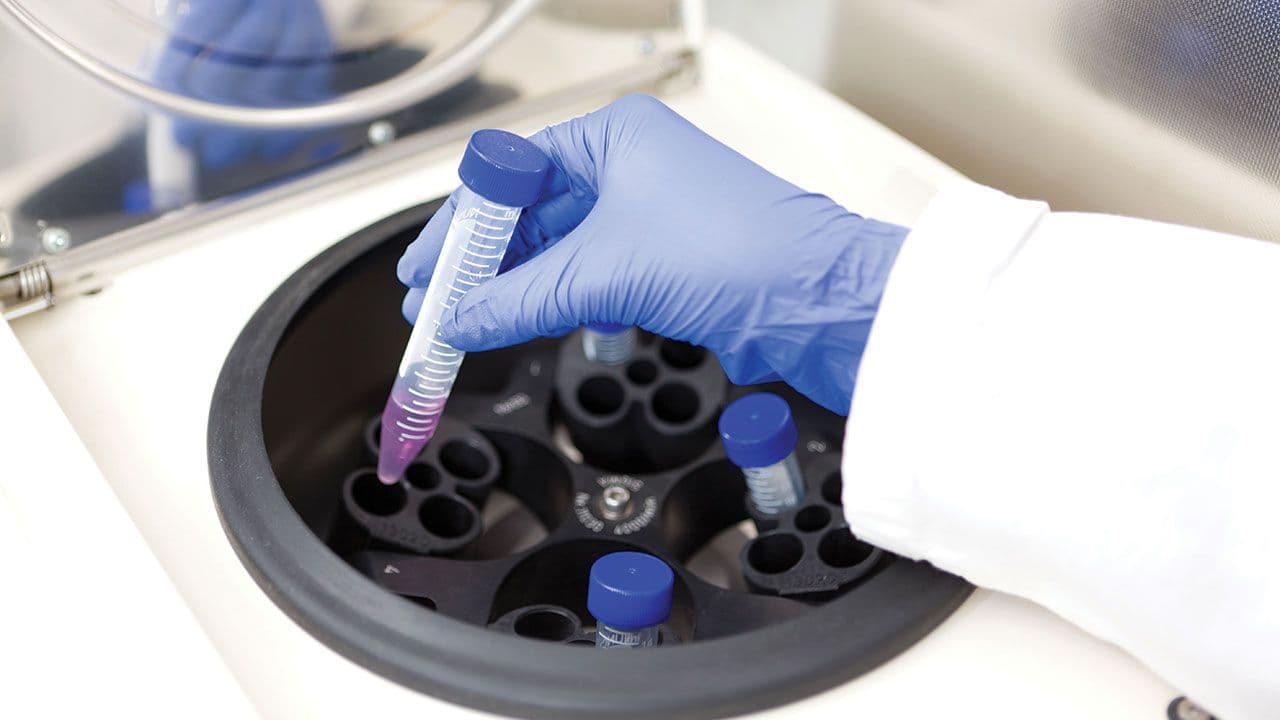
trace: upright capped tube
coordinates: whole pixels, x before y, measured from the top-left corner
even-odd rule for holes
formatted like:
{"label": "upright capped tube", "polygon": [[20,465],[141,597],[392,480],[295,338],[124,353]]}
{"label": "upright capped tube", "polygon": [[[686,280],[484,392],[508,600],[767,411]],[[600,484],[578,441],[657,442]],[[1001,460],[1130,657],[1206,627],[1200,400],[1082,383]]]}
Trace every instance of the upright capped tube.
{"label": "upright capped tube", "polygon": [[596,646],[601,648],[624,647],[653,647],[658,645],[661,625],[671,614],[674,573],[666,563],[654,556],[639,552],[623,551],[601,557],[591,566],[587,602],[588,610],[597,621]]}
{"label": "upright capped tube", "polygon": [[586,358],[590,361],[613,366],[625,364],[632,358],[638,334],[636,327],[618,324],[597,323],[588,325],[582,331],[583,350]]}
{"label": "upright capped tube", "polygon": [[794,450],[798,440],[798,432],[789,406],[784,399],[774,394],[760,392],[744,396],[729,404],[719,418],[719,429],[724,448],[730,460],[742,469],[753,504],[763,514],[774,515],[798,503],[804,495],[804,482]]}
{"label": "upright capped tube", "polygon": [[379,448],[378,477],[385,484],[397,483],[408,466],[433,436],[465,355],[437,337],[441,320],[470,289],[496,275],[522,209],[538,200],[551,162],[537,146],[522,137],[498,130],[480,130],[472,135],[458,169],[463,186],[455,197],[455,210],[383,414]]}

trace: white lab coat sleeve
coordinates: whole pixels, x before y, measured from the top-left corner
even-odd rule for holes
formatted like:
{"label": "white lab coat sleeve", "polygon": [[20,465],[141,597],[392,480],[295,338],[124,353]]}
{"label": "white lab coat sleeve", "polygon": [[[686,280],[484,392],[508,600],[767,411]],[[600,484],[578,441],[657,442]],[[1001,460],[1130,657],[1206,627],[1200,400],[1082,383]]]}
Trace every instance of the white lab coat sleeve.
{"label": "white lab coat sleeve", "polygon": [[851,527],[858,536],[897,553],[930,562],[977,584],[1028,598],[1127,651],[1206,708],[1227,720],[1278,717],[1280,703],[1280,245],[1130,218],[1049,211],[1043,203],[1020,200],[968,183],[941,191],[906,241],[892,271],[860,368],[845,439],[843,503]]}

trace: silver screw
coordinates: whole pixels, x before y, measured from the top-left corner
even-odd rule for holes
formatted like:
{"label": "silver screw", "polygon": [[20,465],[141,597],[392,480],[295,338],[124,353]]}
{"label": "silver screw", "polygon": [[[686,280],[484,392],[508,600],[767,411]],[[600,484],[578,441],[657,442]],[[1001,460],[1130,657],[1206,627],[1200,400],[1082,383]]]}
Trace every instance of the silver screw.
{"label": "silver screw", "polygon": [[645,37],[641,42],[639,48],[640,54],[646,56],[653,54],[656,49],[656,42],[650,37]]}
{"label": "silver screw", "polygon": [[385,120],[380,120],[369,125],[367,132],[368,141],[375,146],[380,146],[388,143],[396,139],[396,130],[393,124]]}
{"label": "silver screw", "polygon": [[610,486],[603,490],[601,498],[602,511],[607,519],[615,520],[625,515],[631,500],[631,494],[626,488],[619,486]]}
{"label": "silver screw", "polygon": [[40,237],[42,246],[47,252],[55,254],[63,252],[70,246],[71,240],[70,233],[64,228],[56,226],[49,226],[42,230]]}

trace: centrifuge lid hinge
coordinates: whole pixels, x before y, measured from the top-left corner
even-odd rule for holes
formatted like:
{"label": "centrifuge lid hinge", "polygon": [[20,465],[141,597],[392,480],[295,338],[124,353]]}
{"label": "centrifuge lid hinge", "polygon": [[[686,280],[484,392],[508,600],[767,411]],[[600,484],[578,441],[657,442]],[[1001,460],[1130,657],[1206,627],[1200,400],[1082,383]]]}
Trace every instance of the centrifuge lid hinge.
{"label": "centrifuge lid hinge", "polygon": [[52,307],[55,303],[54,287],[47,265],[42,261],[36,261],[0,277],[0,315],[9,320],[28,315]]}

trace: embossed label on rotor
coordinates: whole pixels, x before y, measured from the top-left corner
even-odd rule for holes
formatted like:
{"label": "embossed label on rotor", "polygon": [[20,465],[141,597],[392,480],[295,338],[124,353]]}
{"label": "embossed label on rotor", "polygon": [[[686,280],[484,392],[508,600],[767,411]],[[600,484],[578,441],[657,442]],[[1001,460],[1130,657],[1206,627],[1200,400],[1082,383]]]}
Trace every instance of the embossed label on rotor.
{"label": "embossed label on rotor", "polygon": [[597,486],[604,488],[612,486],[618,486],[626,488],[630,492],[634,493],[640,490],[644,487],[644,482],[629,475],[619,474],[610,474],[597,477],[596,482]]}
{"label": "embossed label on rotor", "polygon": [[635,533],[648,525],[657,514],[657,499],[650,496],[645,498],[639,513],[632,518],[615,526],[612,533],[620,536]]}
{"label": "embossed label on rotor", "polygon": [[656,517],[658,509],[657,497],[640,495],[645,486],[643,481],[628,475],[610,474],[596,477],[596,485],[601,488],[601,493],[578,492],[574,499],[574,514],[582,526],[595,533],[606,533],[618,536],[630,535],[643,529]]}
{"label": "embossed label on rotor", "polygon": [[493,405],[492,409],[495,414],[499,416],[505,416],[531,405],[532,401],[531,397],[527,394],[523,392],[518,392],[507,398]]}
{"label": "embossed label on rotor", "polygon": [[587,529],[597,533],[601,532],[605,526],[605,522],[596,517],[593,513],[590,506],[591,495],[584,492],[580,492],[575,495],[574,504],[574,513],[580,523]]}

